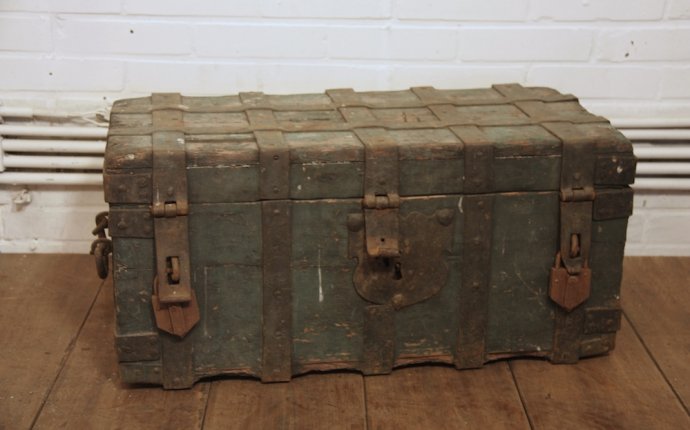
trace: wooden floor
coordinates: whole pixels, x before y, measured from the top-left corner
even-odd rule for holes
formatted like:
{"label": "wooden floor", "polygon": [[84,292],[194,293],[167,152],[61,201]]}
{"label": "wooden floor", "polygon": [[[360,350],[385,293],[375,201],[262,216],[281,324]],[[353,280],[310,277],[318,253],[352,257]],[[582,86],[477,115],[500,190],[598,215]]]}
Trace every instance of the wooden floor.
{"label": "wooden floor", "polygon": [[574,429],[690,429],[690,258],[627,258],[622,295],[624,317],[615,352],[607,356],[584,360],[577,365],[553,365],[541,360],[517,360],[496,362],[478,370],[462,371],[440,366],[422,366],[397,370],[388,376],[364,377],[353,373],[314,374],[296,378],[291,383],[266,385],[250,379],[221,379],[199,383],[192,390],[164,391],[156,387],[136,388],[124,386],[118,380],[112,337],[113,323],[112,284],[97,280],[91,257],[75,255],[4,255],[0,255],[0,429],[48,428],[85,429],[137,429],[141,428],[180,429],[319,429],[435,429],[439,428]]}

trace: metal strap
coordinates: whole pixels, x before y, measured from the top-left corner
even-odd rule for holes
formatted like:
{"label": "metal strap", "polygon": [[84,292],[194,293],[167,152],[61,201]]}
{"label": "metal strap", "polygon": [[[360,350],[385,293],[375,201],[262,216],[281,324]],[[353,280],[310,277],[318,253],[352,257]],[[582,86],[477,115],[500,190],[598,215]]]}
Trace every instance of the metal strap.
{"label": "metal strap", "polygon": [[474,126],[469,126],[465,127],[451,127],[451,131],[464,143],[464,173],[463,192],[467,194],[485,193],[492,192],[494,187],[494,147],[492,143],[478,127]]}
{"label": "metal strap", "polygon": [[390,305],[371,305],[365,307],[363,333],[363,351],[360,369],[364,375],[383,374],[391,373],[394,362],[395,340],[395,316],[393,307]]}
{"label": "metal strap", "polygon": [[[177,94],[153,94],[152,99],[152,122],[156,131],[152,133],[152,212],[154,219],[157,277],[157,298],[162,304],[185,303],[192,301],[189,253],[188,224],[187,215],[189,211],[186,169],[185,135],[178,131],[169,131],[181,129],[183,121],[182,112],[178,110],[161,109],[160,106],[175,106],[181,104],[181,96]],[[179,269],[179,279],[172,279],[170,271],[174,262]]]}
{"label": "metal strap", "polygon": [[[560,193],[561,197],[561,208],[560,251],[564,266],[570,274],[577,274],[587,265],[591,243],[592,208],[594,197],[594,142],[577,129],[573,124],[565,123],[545,123],[544,127],[559,138],[562,142],[561,177]],[[571,250],[573,235],[577,235],[580,251],[577,256],[572,256]]]}
{"label": "metal strap", "polygon": [[170,336],[161,336],[162,376],[162,384],[165,389],[179,389],[191,387],[194,383],[196,378],[194,374],[192,357],[193,353],[193,343],[188,339],[182,339]]}
{"label": "metal strap", "polygon": [[291,203],[287,200],[262,201],[262,222],[263,294],[263,330],[262,368],[261,379],[266,382],[291,380],[292,371],[292,304],[291,281],[291,238],[292,234],[291,211]]}
{"label": "metal strap", "polygon": [[580,347],[584,328],[585,310],[582,304],[589,296],[591,285],[591,271],[589,267],[589,253],[591,245],[594,190],[594,142],[579,131],[575,125],[568,123],[545,123],[545,127],[562,141],[560,222],[559,249],[556,255],[555,264],[550,276],[549,295],[559,306],[556,311],[551,361],[558,363],[573,363],[579,359]]}
{"label": "metal strap", "polygon": [[370,257],[396,257],[400,256],[399,249],[399,156],[397,143],[390,137],[385,129],[378,128],[356,129],[356,134],[363,143],[365,150],[364,197],[363,202],[365,222],[366,248]]}
{"label": "metal strap", "polygon": [[290,170],[290,153],[288,145],[284,141],[282,132],[278,131],[258,131],[254,133],[257,144],[259,148],[259,169],[260,173],[259,196],[261,200],[282,199],[286,199],[290,197],[290,182],[289,178]]}
{"label": "metal strap", "polygon": [[162,381],[164,388],[186,388],[192,385],[195,377],[192,367],[192,341],[183,338],[199,320],[198,306],[191,286],[188,227],[188,216],[189,212],[184,128],[181,96],[177,94],[153,94],[151,101],[152,131],[152,209],[157,273],[154,283],[152,302],[157,326],[176,337],[161,335]]}
{"label": "metal strap", "polygon": [[360,95],[350,88],[344,88],[342,89],[330,89],[326,90],[326,95],[332,100],[336,107],[347,106],[359,106],[361,102]]}
{"label": "metal strap", "polygon": [[[364,194],[363,202],[366,258],[396,258],[400,256],[399,197],[399,151],[397,143],[390,137],[385,129],[377,128],[356,129],[355,133],[364,145],[365,151]],[[373,305],[365,307],[363,350],[361,369],[364,374],[378,374],[391,372],[394,360],[395,329],[394,320],[394,308],[389,304],[384,305]]]}
{"label": "metal strap", "polygon": [[458,334],[455,364],[457,368],[470,368],[481,367],[485,361],[485,343],[488,314],[488,302],[490,287],[493,203],[494,195],[471,195],[462,197],[462,211],[464,215],[463,246],[463,265],[459,309],[460,325]]}

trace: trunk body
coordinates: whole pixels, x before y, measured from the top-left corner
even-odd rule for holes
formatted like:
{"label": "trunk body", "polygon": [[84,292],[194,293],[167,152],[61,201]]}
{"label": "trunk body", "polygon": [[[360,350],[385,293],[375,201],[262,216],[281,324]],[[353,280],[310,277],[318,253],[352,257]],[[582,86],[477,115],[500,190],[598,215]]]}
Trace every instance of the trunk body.
{"label": "trunk body", "polygon": [[425,362],[451,363],[459,368],[478,367],[490,360],[515,356],[539,356],[566,363],[612,350],[620,319],[619,295],[626,226],[631,210],[635,161],[630,143],[603,118],[586,113],[574,97],[544,88],[501,85],[479,90],[436,90],[426,86],[405,91],[361,93],[341,89],[314,95],[272,96],[252,92],[228,97],[182,97],[174,93],[119,101],[113,107],[106,154],[104,184],[110,213],[117,318],[116,343],[124,382],[161,384],[168,389],[188,387],[201,377],[223,374],[253,375],[265,381],[282,381],[302,372],[352,368],[368,374],[386,373],[396,366]]}

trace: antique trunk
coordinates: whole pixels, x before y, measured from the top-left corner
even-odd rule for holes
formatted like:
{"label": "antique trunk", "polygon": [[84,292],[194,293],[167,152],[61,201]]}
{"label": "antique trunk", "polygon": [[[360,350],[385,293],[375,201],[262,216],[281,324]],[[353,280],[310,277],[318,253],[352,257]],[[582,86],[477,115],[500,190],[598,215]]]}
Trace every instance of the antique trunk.
{"label": "antique trunk", "polygon": [[[635,162],[630,143],[604,119],[584,111],[575,97],[545,88],[527,88],[514,84],[474,90],[439,90],[424,86],[405,91],[360,93],[342,88],[321,94],[279,96],[250,93],[221,97],[186,97],[171,93],[118,101],[113,106],[105,162],[105,196],[111,207],[107,221],[112,238],[117,350],[123,382],[161,384],[166,388],[185,388],[202,377],[224,374],[253,375],[264,381],[288,381],[294,374],[335,369],[355,369],[367,374],[389,373],[396,366],[426,362],[448,363],[460,368],[473,368],[495,359],[517,356],[544,357],[557,364],[611,351],[621,316],[619,294],[627,219],[631,212]],[[103,238],[94,246],[98,257],[107,255],[109,244]]]}

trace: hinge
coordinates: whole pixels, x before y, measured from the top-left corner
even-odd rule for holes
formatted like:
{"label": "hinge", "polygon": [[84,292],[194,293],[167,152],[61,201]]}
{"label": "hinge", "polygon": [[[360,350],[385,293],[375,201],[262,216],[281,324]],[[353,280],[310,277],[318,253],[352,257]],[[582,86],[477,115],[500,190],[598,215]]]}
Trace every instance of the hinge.
{"label": "hinge", "polygon": [[563,141],[560,198],[560,229],[559,248],[556,253],[554,266],[551,270],[549,290],[549,297],[569,313],[589,298],[591,289],[591,270],[589,266],[589,256],[592,232],[592,211],[595,194],[593,183],[594,177],[594,145],[592,141],[581,136],[574,125],[560,122],[546,127]]}
{"label": "hinge", "polygon": [[366,243],[367,254],[371,257],[396,258],[400,256],[399,241],[399,213],[400,199],[398,194],[377,195],[369,194],[364,196],[363,203]]}
{"label": "hinge", "polygon": [[400,256],[399,243],[399,209],[400,204],[399,191],[399,162],[398,145],[389,135],[385,129],[375,128],[366,128],[354,130],[364,145],[365,151],[364,193],[362,205],[364,214],[365,242],[367,254],[374,258],[395,258]]}
{"label": "hinge", "polygon": [[152,137],[153,148],[152,201],[151,212],[154,219],[154,234],[156,253],[156,273],[152,300],[157,326],[162,330],[183,338],[199,320],[199,313],[194,292],[191,286],[188,223],[189,208],[187,190],[185,139],[184,133],[180,131],[182,112],[169,106],[181,106],[179,94],[161,95],[154,94],[152,98],[152,111],[154,130]]}

